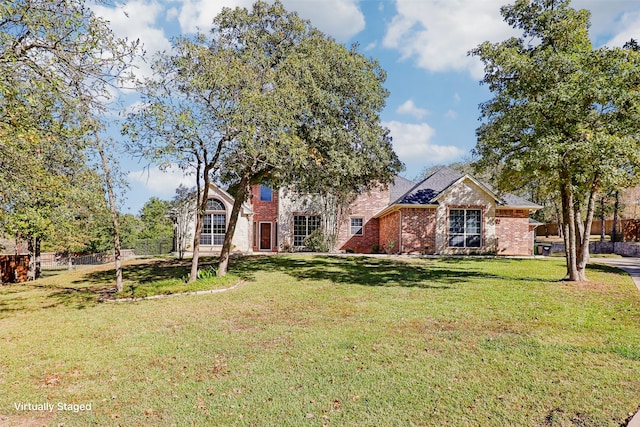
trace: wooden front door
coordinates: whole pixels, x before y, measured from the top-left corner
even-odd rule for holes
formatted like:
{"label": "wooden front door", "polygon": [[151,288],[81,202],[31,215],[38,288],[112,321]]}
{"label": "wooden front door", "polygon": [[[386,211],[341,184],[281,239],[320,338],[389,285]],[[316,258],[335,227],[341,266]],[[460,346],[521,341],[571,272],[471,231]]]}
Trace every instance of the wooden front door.
{"label": "wooden front door", "polygon": [[272,239],[271,232],[271,223],[264,222],[259,224],[260,234],[260,241],[259,250],[271,250],[271,243]]}

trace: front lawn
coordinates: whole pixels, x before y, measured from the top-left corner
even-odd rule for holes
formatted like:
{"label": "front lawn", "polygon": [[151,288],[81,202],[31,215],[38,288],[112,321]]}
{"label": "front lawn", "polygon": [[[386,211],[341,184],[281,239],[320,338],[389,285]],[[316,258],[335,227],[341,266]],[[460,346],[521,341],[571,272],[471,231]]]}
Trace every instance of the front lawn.
{"label": "front lawn", "polygon": [[[603,265],[589,268],[591,283],[580,285],[556,281],[564,275],[563,260],[461,259],[412,259],[291,255],[253,258],[233,263],[231,271],[245,282],[229,292],[114,304],[97,302],[110,288],[110,272],[89,270],[67,273],[25,285],[0,287],[0,425],[20,425],[36,418],[38,425],[141,425],[356,426],[440,425],[463,426],[546,425],[619,426],[640,406],[640,296],[629,277]],[[185,266],[175,261],[156,261],[126,266],[125,278],[133,288],[182,277]],[[54,412],[21,410],[19,403],[51,405]]]}

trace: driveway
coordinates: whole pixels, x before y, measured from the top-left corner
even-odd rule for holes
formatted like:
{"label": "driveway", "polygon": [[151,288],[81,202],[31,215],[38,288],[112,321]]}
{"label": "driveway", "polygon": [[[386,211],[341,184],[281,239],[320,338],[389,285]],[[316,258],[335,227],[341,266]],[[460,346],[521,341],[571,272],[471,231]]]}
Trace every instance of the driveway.
{"label": "driveway", "polygon": [[640,291],[640,258],[627,257],[623,258],[607,258],[591,257],[590,262],[591,263],[603,264],[618,268],[626,272],[630,275],[639,291]]}

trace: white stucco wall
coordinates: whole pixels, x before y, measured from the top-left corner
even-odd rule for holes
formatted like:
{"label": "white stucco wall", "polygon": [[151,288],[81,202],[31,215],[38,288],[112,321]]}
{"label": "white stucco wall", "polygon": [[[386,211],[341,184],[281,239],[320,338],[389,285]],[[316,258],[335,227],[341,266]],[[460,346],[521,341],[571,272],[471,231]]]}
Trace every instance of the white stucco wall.
{"label": "white stucco wall", "polygon": [[317,203],[314,203],[314,199],[312,195],[301,195],[290,190],[286,189],[279,189],[278,208],[278,241],[280,245],[279,250],[283,250],[285,245],[292,247],[293,243],[293,218],[295,214],[302,213],[311,213],[321,215],[323,214],[318,209]]}
{"label": "white stucco wall", "polygon": [[[239,252],[248,253],[252,252],[252,247],[250,239],[251,233],[250,233],[252,222],[252,213],[248,207],[244,206],[240,213],[237,223],[235,232],[232,241],[232,248],[231,252]],[[224,203],[226,215],[226,224],[229,225],[234,199],[227,193],[215,186],[210,187],[208,198],[213,199],[217,199]],[[209,252],[214,253],[220,252],[222,245],[200,245],[200,249],[201,253],[205,253]],[[190,226],[190,233],[192,237],[195,232],[195,216]],[[187,250],[193,251],[193,239],[190,240]]]}

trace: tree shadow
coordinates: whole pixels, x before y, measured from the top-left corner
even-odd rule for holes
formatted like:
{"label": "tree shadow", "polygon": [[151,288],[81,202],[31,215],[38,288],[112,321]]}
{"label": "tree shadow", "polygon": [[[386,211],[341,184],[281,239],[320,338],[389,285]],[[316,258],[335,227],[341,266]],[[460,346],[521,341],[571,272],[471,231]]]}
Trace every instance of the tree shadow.
{"label": "tree shadow", "polygon": [[50,308],[62,305],[72,308],[83,309],[97,305],[102,299],[116,292],[112,286],[107,286],[105,287],[88,287],[84,288],[62,287],[51,293],[47,297],[50,303],[42,308]]}
{"label": "tree shadow", "polygon": [[617,274],[629,274],[620,268],[615,266],[603,264],[595,263],[589,263],[587,266],[587,270],[590,271],[594,271],[606,273]]}
{"label": "tree shadow", "polygon": [[[513,263],[519,260],[507,260],[466,257],[406,259],[382,257],[359,256],[305,255],[265,255],[248,257],[236,256],[231,258],[230,271],[241,276],[246,280],[258,280],[259,272],[272,272],[283,273],[298,280],[327,280],[339,284],[375,287],[409,287],[427,289],[450,289],[466,283],[476,283],[482,280],[493,279],[516,281],[551,281],[538,277],[507,275],[484,271],[487,262]],[[99,304],[101,300],[111,298],[115,292],[115,278],[114,267],[106,270],[89,272],[67,285],[46,285],[33,282],[26,286],[33,288],[39,288],[44,291],[43,302],[28,307],[21,302],[18,288],[7,290],[2,294],[17,293],[0,300],[0,317],[18,311],[55,307],[59,305],[82,309]],[[165,280],[186,278],[190,269],[191,260],[161,259],[138,264],[124,266],[123,273],[125,282],[141,284]],[[590,269],[619,274],[619,269],[604,265],[589,265]],[[217,257],[201,258],[200,269],[216,265]]]}
{"label": "tree shadow", "polygon": [[[123,266],[123,280],[139,283],[147,283],[157,281],[184,278],[189,272],[190,264],[189,260],[164,259],[160,260],[153,260],[148,263]],[[85,284],[105,286],[115,286],[115,268],[92,272],[73,282],[75,284]],[[201,267],[209,265],[212,262],[205,260],[200,263]]]}
{"label": "tree shadow", "polygon": [[422,262],[408,262],[386,258],[380,258],[357,256],[349,256],[312,255],[308,256],[267,256],[255,259],[247,259],[239,261],[233,265],[235,271],[250,280],[255,279],[255,273],[259,271],[270,271],[284,273],[299,280],[328,280],[334,283],[377,287],[388,286],[414,287],[428,289],[448,289],[454,286],[482,279],[496,279],[501,277],[494,274],[461,267],[453,263],[431,262],[427,260]]}
{"label": "tree shadow", "polygon": [[0,302],[0,319],[7,317],[12,313],[20,312],[29,310],[25,303],[24,298],[17,297],[15,298],[3,298]]}
{"label": "tree shadow", "polygon": [[[20,292],[25,289],[24,286],[39,289],[45,292],[44,301],[38,308],[51,308],[62,305],[78,309],[83,309],[97,305],[103,300],[112,298],[116,292],[115,281],[115,267],[103,270],[88,272],[68,284],[71,286],[41,284],[37,281],[22,285],[20,290],[16,288],[15,292]],[[151,260],[147,263],[127,265],[123,267],[123,281],[131,283],[141,284],[165,280],[186,278],[189,273],[191,260],[161,259],[159,260]],[[23,311],[28,310],[14,302],[6,302],[0,306],[0,312]],[[210,265],[215,265],[216,258],[205,257],[201,259],[200,268],[205,268]]]}

